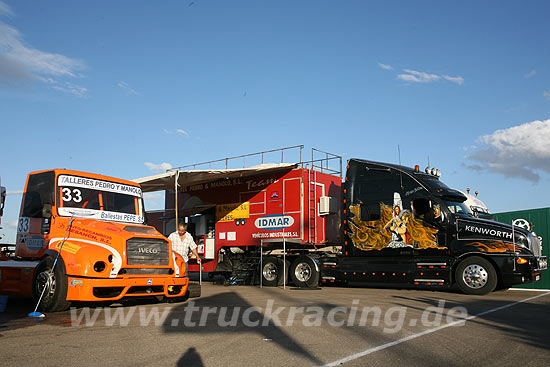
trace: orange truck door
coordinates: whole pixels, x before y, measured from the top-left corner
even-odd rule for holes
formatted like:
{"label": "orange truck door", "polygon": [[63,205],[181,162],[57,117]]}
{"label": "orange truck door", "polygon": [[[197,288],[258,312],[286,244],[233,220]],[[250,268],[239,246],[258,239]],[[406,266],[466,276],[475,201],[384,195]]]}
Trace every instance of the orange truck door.
{"label": "orange truck door", "polygon": [[54,189],[55,175],[53,171],[48,171],[29,175],[24,193],[17,230],[16,252],[16,256],[27,257],[41,257],[47,246],[45,237],[49,232],[51,219],[47,214],[47,207],[51,208],[55,202]]}

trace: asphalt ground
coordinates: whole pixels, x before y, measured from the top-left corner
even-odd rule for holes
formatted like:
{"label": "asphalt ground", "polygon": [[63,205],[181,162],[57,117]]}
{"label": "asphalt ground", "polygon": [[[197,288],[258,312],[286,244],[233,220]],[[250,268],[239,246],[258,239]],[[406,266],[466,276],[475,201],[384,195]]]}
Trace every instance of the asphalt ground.
{"label": "asphalt ground", "polygon": [[71,311],[47,314],[40,322],[25,316],[34,309],[30,300],[9,298],[6,312],[0,314],[0,365],[7,366],[87,366],[92,365],[129,366],[319,366],[328,365],[361,366],[401,365],[414,366],[544,366],[550,361],[550,292],[508,290],[496,292],[486,296],[470,296],[451,291],[443,291],[329,287],[318,290],[308,290],[245,286],[226,286],[203,282],[202,297],[171,303],[161,303],[151,300],[112,305],[106,308],[80,304]]}

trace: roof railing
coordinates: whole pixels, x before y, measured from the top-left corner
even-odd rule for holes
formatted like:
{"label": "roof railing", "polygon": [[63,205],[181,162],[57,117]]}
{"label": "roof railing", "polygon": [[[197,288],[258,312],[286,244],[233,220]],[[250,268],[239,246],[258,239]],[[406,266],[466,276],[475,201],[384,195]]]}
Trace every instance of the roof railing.
{"label": "roof railing", "polygon": [[310,168],[322,172],[337,175],[342,178],[342,157],[338,155],[320,150],[312,147],[311,161],[300,162],[300,166],[303,168]]}
{"label": "roof railing", "polygon": [[[336,174],[342,177],[342,157],[337,155],[313,148],[312,151],[311,160],[303,161],[303,153],[304,145],[293,146],[269,150],[209,161],[170,168],[167,172],[179,170],[221,169],[242,168],[246,168],[249,161],[248,168],[258,164],[271,163],[285,163],[285,154],[288,161],[297,164],[302,168],[309,168],[323,172],[332,174]],[[280,152],[280,159],[273,156],[279,156]]]}
{"label": "roof railing", "polygon": [[[275,149],[231,157],[224,158],[205,162],[198,163],[182,166],[172,168],[166,171],[171,171],[187,169],[205,169],[220,168],[218,167],[212,167],[220,164],[225,165],[224,169],[235,168],[232,164],[234,161],[242,159],[242,167],[237,168],[246,168],[246,158],[250,161],[252,157],[259,159],[261,164],[263,164],[267,154],[271,156],[275,153],[280,152],[280,163],[284,163],[284,157],[286,152],[293,150],[299,149],[299,161],[301,161],[302,153],[304,145],[297,145],[295,146]],[[203,166],[207,166],[208,167],[200,168]]]}

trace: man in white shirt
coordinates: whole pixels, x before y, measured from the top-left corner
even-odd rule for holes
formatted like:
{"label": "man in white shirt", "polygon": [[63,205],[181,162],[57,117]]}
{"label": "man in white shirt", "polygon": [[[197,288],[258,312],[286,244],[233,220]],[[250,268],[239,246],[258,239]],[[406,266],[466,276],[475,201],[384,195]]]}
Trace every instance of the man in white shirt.
{"label": "man in white shirt", "polygon": [[187,232],[187,225],[183,223],[178,225],[178,230],[170,234],[168,238],[172,243],[172,249],[183,257],[186,265],[186,274],[187,272],[188,254],[190,250],[195,256],[198,264],[201,264],[201,259],[198,254],[196,245],[191,234]]}

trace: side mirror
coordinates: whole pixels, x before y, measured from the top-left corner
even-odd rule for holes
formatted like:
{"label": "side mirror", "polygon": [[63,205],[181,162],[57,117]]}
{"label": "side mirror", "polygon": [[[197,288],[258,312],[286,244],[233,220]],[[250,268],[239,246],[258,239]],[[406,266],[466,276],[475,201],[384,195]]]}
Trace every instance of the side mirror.
{"label": "side mirror", "polygon": [[4,205],[6,196],[6,188],[2,186],[0,186],[0,217],[3,216]]}
{"label": "side mirror", "polygon": [[50,204],[44,204],[42,210],[42,217],[45,218],[50,218],[52,215],[52,205]]}
{"label": "side mirror", "polygon": [[360,220],[363,221],[374,221],[379,220],[381,219],[380,206],[379,204],[365,204],[360,206]]}
{"label": "side mirror", "polygon": [[432,207],[433,217],[434,222],[438,222],[440,223],[444,221],[444,213],[443,213],[439,204],[432,203]]}

